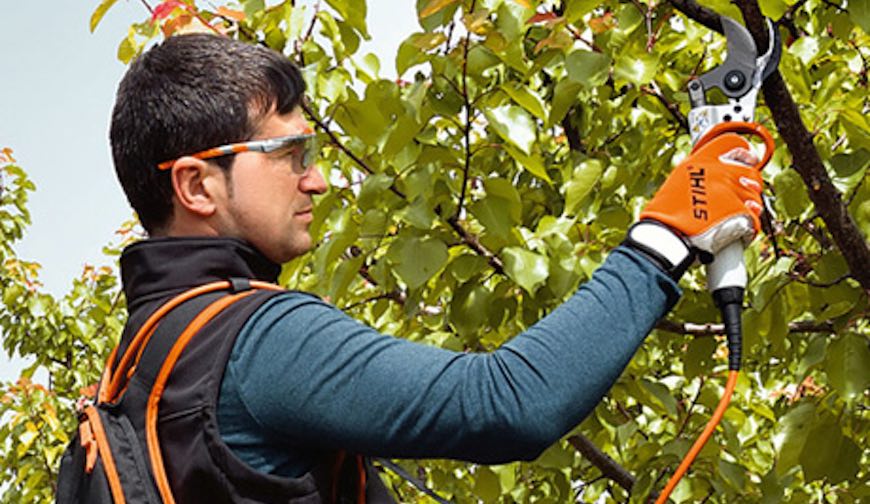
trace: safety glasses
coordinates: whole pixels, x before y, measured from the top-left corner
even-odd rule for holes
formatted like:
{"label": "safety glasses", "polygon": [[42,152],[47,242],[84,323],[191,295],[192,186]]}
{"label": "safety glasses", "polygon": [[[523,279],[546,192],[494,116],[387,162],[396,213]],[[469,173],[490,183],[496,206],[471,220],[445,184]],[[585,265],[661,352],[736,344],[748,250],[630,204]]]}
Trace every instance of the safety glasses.
{"label": "safety glasses", "polygon": [[[305,170],[314,163],[319,150],[316,141],[316,136],[312,131],[307,133],[251,141],[224,145],[188,155],[201,160],[210,159],[246,152],[254,152],[269,153],[285,149],[301,149],[302,153],[301,160],[301,168]],[[178,158],[157,164],[158,170],[166,170],[172,168]]]}

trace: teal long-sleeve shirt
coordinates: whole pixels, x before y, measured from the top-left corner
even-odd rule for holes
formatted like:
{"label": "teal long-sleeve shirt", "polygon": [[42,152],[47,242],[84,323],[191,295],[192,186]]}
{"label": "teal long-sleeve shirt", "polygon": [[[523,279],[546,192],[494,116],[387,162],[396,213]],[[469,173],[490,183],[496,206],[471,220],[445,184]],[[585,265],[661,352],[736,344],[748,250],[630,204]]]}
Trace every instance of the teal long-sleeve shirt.
{"label": "teal long-sleeve shirt", "polygon": [[324,452],[342,449],[366,455],[396,458],[448,458],[488,464],[533,459],[587,416],[613,384],[655,322],[671,308],[681,294],[675,283],[645,258],[620,246],[579,290],[564,304],[490,354],[460,353],[411,342],[380,333],[314,297],[299,293],[281,294],[260,308],[243,327],[227,365],[219,396],[218,421],[222,438],[242,460],[262,472],[297,477],[311,468]]}

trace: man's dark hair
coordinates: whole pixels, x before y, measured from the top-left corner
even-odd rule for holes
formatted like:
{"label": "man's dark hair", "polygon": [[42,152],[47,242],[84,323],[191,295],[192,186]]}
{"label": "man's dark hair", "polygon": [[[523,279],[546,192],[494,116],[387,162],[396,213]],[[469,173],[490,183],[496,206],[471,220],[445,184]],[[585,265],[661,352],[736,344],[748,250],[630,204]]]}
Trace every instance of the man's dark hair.
{"label": "man's dark hair", "polygon": [[[302,102],[305,86],[298,68],[285,57],[269,49],[214,35],[190,34],[172,37],[149,50],[135,60],[120,83],[112,116],[110,138],[116,172],[130,204],[137,213],[144,228],[151,234],[163,230],[172,215],[172,188],[169,170],[157,170],[158,163],[224,144],[249,140],[272,107],[280,114],[290,113]],[[226,157],[214,160],[229,173],[233,158]]]}

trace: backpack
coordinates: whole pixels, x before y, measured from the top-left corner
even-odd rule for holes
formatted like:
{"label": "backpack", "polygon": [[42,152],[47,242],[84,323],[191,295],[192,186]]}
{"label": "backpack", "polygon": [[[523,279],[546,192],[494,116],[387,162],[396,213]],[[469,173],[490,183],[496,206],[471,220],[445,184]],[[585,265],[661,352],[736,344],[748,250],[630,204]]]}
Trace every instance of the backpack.
{"label": "backpack", "polygon": [[[202,327],[229,306],[261,289],[285,290],[267,282],[242,280],[234,279],[199,286],[179,294],[158,308],[143,324],[120,357],[117,346],[107,360],[99,385],[95,400],[79,400],[76,405],[79,416],[79,429],[68,445],[61,460],[56,497],[58,504],[90,503],[95,504],[126,504],[173,502],[165,473],[156,426],[161,394],[175,362],[186,346]],[[156,331],[175,332],[178,336],[167,339],[173,343],[168,355],[156,376],[145,408],[146,430],[144,434],[133,428],[135,420],[119,406],[146,346]],[[167,327],[159,324],[171,311],[173,316]],[[142,450],[143,437],[148,449]]]}
{"label": "backpack", "polygon": [[[56,497],[57,504],[117,504],[174,503],[161,452],[157,426],[158,410],[164,387],[179,356],[199,330],[228,307],[260,290],[286,291],[281,287],[265,282],[243,279],[232,279],[195,287],[174,297],[151,314],[132,339],[122,355],[118,356],[120,345],[113,350],[106,362],[95,399],[80,399],[76,404],[79,420],[78,431],[68,445],[61,460]],[[450,503],[388,459],[372,459],[356,456],[343,463],[345,453],[340,451],[332,476],[332,500],[338,503],[336,489],[356,487],[360,478],[377,478],[377,471],[372,464],[374,460],[441,504]],[[147,344],[153,340],[159,344],[171,343],[171,348],[162,349],[166,357],[155,376],[144,408],[145,430],[133,427],[139,422],[132,416],[141,416],[141,408],[123,408],[121,403],[129,385],[140,368],[139,364]],[[394,502],[382,485],[377,485],[371,496],[375,502]],[[361,493],[355,500],[364,503],[367,497]],[[164,325],[159,324],[171,314]]]}

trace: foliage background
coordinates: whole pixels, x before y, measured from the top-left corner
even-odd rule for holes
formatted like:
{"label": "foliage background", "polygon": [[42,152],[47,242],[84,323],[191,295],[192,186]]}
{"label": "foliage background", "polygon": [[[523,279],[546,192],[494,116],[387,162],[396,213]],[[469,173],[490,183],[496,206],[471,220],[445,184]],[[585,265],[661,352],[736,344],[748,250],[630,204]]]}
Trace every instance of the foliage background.
{"label": "foliage background", "polygon": [[[281,282],[318,293],[378,329],[413,340],[459,350],[489,351],[544,315],[587,279],[615,245],[670,169],[690,148],[685,126],[687,79],[722,61],[724,40],[683,13],[701,20],[693,2],[474,0],[418,0],[419,30],[407,37],[395,56],[401,79],[383,79],[376,56],[358,54],[360,40],[368,37],[364,2],[340,0],[301,5],[254,0],[217,6],[169,0],[152,6],[119,44],[118,58],[129,62],[150,40],[189,30],[212,30],[284,52],[302,66],[312,99],[309,112],[326,145],[318,165],[335,183],[315,208],[316,250],[284,266]],[[782,102],[772,96],[757,110],[756,119],[784,137],[764,175],[776,200],[768,231],[746,251],[750,276],[745,315],[745,372],[722,426],[673,496],[675,502],[858,502],[870,496],[867,431],[870,375],[867,272],[849,266],[866,251],[870,220],[870,130],[867,93],[870,11],[865,2],[765,0],[760,10],[780,23],[785,45],[780,70],[823,168],[860,238],[858,246],[845,246],[826,206],[813,203],[825,181],[801,178],[807,159],[785,143],[801,124],[778,119]],[[651,336],[594,414],[535,461],[488,467],[445,461],[401,461],[441,493],[460,502],[642,502],[663,483],[705,423],[721,394],[726,359],[700,268],[683,280],[684,299]],[[110,268],[88,269],[64,298],[40,292],[36,265],[17,256],[12,246],[27,231],[27,194],[34,189],[8,149],[2,153],[0,323],[5,351],[37,359],[17,382],[3,385],[0,457],[3,502],[49,502],[59,457],[76,422],[70,404],[93,383],[124,322],[123,300]],[[137,235],[133,222],[124,224],[120,242],[106,247],[110,258]],[[739,8],[722,0],[702,4],[740,20]],[[403,502],[426,499],[398,481],[392,481]],[[115,1],[103,0],[93,13],[92,30]],[[38,368],[48,373],[48,384],[35,384],[29,379]]]}

